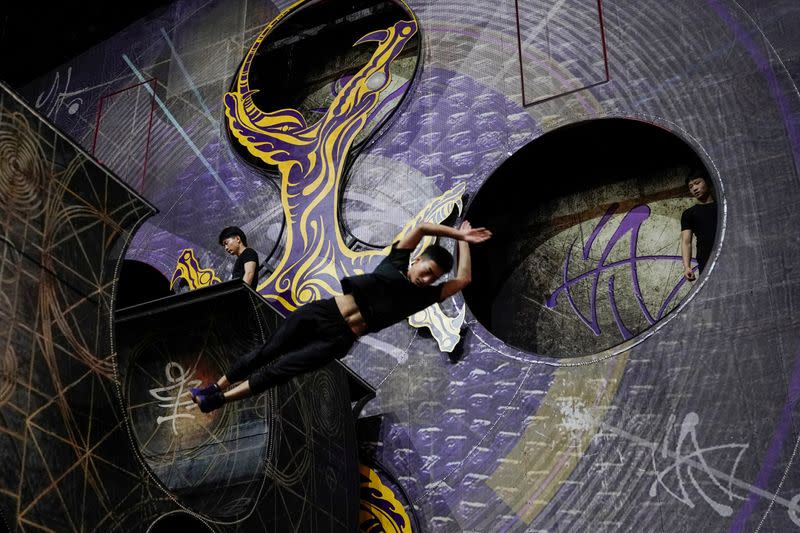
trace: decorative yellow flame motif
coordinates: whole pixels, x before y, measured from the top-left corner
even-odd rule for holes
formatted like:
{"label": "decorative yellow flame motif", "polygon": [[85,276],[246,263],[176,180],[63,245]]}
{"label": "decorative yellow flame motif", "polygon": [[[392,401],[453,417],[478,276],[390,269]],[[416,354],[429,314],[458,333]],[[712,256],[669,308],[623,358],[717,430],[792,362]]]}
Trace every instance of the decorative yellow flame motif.
{"label": "decorative yellow flame motif", "polygon": [[213,269],[209,268],[201,268],[193,250],[188,248],[182,251],[180,255],[170,283],[170,289],[172,289],[178,281],[182,279],[186,281],[190,290],[208,286],[221,282],[221,279],[217,277]]}
{"label": "decorative yellow flame motif", "polygon": [[450,317],[444,314],[438,305],[429,307],[409,317],[408,321],[411,326],[418,328],[427,327],[437,340],[440,350],[446,352],[452,352],[460,338],[460,330],[465,318],[466,307],[462,306],[455,317]]}
{"label": "decorative yellow flame motif", "polygon": [[[389,251],[389,247],[379,251],[354,252],[346,246],[340,231],[338,202],[345,159],[354,139],[366,124],[372,110],[380,103],[381,93],[391,82],[391,63],[417,31],[416,20],[400,21],[389,27],[364,35],[354,44],[377,43],[377,47],[368,61],[341,89],[322,118],[309,127],[300,112],[290,108],[265,113],[254,104],[253,96],[258,90],[249,86],[249,71],[258,48],[278,22],[304,2],[298,2],[283,12],[266,27],[254,42],[240,68],[235,89],[225,95],[225,111],[231,133],[251,154],[267,164],[276,165],[281,175],[281,201],[287,225],[286,246],[275,271],[258,285],[257,291],[285,315],[310,302],[342,293],[339,280],[344,277],[371,271]],[[431,202],[407,224],[396,238],[400,238],[423,221],[442,222],[456,206],[460,210],[464,185],[457,185]],[[443,330],[440,326],[450,320],[437,304],[427,313],[432,319],[423,324],[431,329],[441,348],[456,345],[457,337],[453,340],[452,327]],[[418,251],[435,241],[431,238],[425,238]]]}
{"label": "decorative yellow flame motif", "polygon": [[410,520],[403,506],[391,489],[384,484],[374,470],[364,465],[359,465],[361,500],[359,518],[359,531],[371,533],[411,533]]}

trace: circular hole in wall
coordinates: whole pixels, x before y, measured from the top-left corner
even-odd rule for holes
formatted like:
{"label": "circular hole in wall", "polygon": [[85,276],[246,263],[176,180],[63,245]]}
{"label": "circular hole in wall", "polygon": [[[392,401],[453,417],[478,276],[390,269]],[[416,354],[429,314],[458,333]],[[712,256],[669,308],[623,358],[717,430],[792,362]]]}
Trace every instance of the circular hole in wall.
{"label": "circular hole in wall", "polygon": [[123,261],[120,271],[116,297],[116,308],[120,309],[171,295],[173,294],[169,280],[157,269],[151,265],[141,261],[127,259]]}
{"label": "circular hole in wall", "polygon": [[[689,195],[686,177],[700,175],[714,188],[700,157],[683,140],[667,130],[645,122],[623,119],[601,119],[570,125],[541,136],[515,153],[490,176],[468,206],[466,216],[474,225],[492,228],[494,239],[473,248],[473,282],[465,292],[465,299],[476,318],[492,333],[511,346],[534,353],[556,357],[571,357],[592,354],[618,345],[643,333],[675,309],[691,290],[692,284],[684,280],[680,244],[682,212],[698,202]],[[715,205],[711,224],[716,225]]]}

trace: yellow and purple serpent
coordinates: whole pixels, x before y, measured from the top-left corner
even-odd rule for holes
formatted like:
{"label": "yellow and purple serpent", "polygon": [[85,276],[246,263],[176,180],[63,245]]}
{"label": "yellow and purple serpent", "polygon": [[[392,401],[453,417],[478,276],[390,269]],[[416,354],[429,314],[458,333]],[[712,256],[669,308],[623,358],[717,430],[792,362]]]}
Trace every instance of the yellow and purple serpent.
{"label": "yellow and purple serpent", "polygon": [[[291,109],[263,112],[252,100],[257,90],[249,86],[249,71],[258,48],[277,23],[299,3],[281,14],[264,29],[251,47],[238,73],[235,88],[224,96],[225,111],[230,132],[251,154],[267,164],[276,165],[281,175],[281,201],[287,225],[286,245],[275,271],[258,285],[257,291],[285,316],[308,302],[342,293],[339,281],[342,277],[371,271],[390,250],[355,252],[346,246],[340,230],[338,200],[345,160],[355,138],[364,127],[372,110],[379,104],[382,91],[391,83],[390,65],[417,31],[417,21],[406,20],[363,36],[354,45],[377,41],[378,46],[367,63],[344,85],[320,120],[309,126],[297,110]],[[436,305],[413,316],[411,322],[415,327],[429,327],[442,350],[450,351],[455,347],[464,315],[463,308],[454,319],[449,317]],[[441,222],[456,208],[460,210],[464,185],[457,185],[430,202],[404,227],[396,238],[400,238],[423,221]],[[418,251],[434,242],[434,238],[424,238]]]}

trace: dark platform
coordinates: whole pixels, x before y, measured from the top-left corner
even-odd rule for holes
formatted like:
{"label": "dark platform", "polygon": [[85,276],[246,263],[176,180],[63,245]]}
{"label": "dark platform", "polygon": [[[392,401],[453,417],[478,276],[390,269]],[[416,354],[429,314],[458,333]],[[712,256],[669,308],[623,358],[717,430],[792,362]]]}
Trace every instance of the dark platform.
{"label": "dark platform", "polygon": [[245,520],[261,515],[252,525],[272,530],[290,523],[292,530],[350,530],[355,527],[358,510],[358,459],[351,401],[359,409],[374,393],[367,384],[338,361],[258,397],[228,405],[212,414],[201,414],[188,395],[188,387],[217,379],[234,358],[265,342],[283,319],[254,291],[237,280],[121,309],[115,317],[119,373],[129,421],[140,454],[155,478],[185,506],[212,521]]}

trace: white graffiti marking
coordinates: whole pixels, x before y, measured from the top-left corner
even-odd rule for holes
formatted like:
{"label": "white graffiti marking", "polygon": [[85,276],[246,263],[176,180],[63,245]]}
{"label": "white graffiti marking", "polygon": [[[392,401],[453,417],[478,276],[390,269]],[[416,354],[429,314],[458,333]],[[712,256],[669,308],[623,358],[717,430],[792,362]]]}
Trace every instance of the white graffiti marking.
{"label": "white graffiti marking", "polygon": [[[691,508],[695,506],[687,489],[687,483],[694,487],[701,498],[721,516],[732,516],[733,508],[712,498],[699,484],[696,477],[698,472],[704,475],[731,500],[744,500],[745,496],[740,496],[733,491],[731,482],[744,452],[748,449],[749,445],[735,443],[701,448],[697,439],[697,427],[699,423],[699,416],[694,412],[690,412],[684,417],[673,455],[669,453],[668,441],[672,433],[671,429],[666,435],[661,446],[661,453],[657,455],[656,450],[650,450],[654,471],[658,472],[656,479],[651,486],[649,493],[651,497],[655,496],[660,486],[675,498]],[[731,449],[739,449],[728,477],[727,486],[722,484],[708,464],[708,454]],[[673,492],[663,479],[673,471],[675,475],[680,493]],[[674,463],[659,472],[656,455],[664,459],[672,456]],[[687,438],[691,440],[689,453],[685,453],[684,446],[687,442]],[[671,414],[668,426],[674,426],[675,416]]]}
{"label": "white graffiti marking", "polygon": [[50,119],[54,121],[63,105],[65,106],[69,115],[75,115],[79,110],[84,100],[79,95],[84,90],[72,91],[68,91],[71,79],[72,68],[68,66],[66,74],[63,90],[61,86],[60,73],[56,72],[47,94],[43,90],[37,97],[35,103],[35,107],[40,110]]}
{"label": "white graffiti marking", "polygon": [[149,393],[158,400],[166,403],[160,403],[159,407],[167,408],[172,410],[172,414],[167,416],[158,416],[156,420],[158,425],[168,421],[172,421],[172,426],[173,434],[177,435],[176,419],[181,418],[194,418],[194,415],[187,413],[179,413],[180,408],[183,407],[188,411],[196,407],[190,396],[189,388],[199,386],[201,382],[200,380],[190,380],[193,376],[185,371],[180,364],[173,362],[168,362],[165,368],[165,372],[167,380],[171,384],[164,387],[150,389]]}
{"label": "white graffiti marking", "polygon": [[[730,506],[712,499],[699,485],[695,476],[697,472],[704,474],[731,500],[743,500],[747,497],[734,493],[734,487],[748,493],[757,495],[785,507],[790,518],[796,525],[800,526],[800,494],[788,499],[736,478],[735,473],[744,452],[750,445],[734,443],[720,446],[700,448],[697,438],[696,429],[699,423],[699,416],[693,411],[685,416],[681,426],[681,431],[674,450],[669,448],[667,443],[671,432],[667,434],[661,444],[654,443],[621,429],[605,423],[600,423],[603,429],[633,442],[650,450],[656,478],[650,490],[651,497],[656,495],[659,486],[679,501],[690,507],[694,507],[694,503],[691,499],[687,490],[687,479],[689,487],[694,487],[708,504],[722,516],[730,516],[733,510]],[[739,448],[730,472],[723,472],[709,465],[708,459],[704,454]],[[679,494],[672,490],[664,483],[665,475],[674,471],[678,481]],[[659,471],[655,456],[674,459],[673,464]],[[684,455],[683,448],[687,437],[691,437],[691,443],[694,448],[690,453]],[[674,424],[676,418],[673,414],[670,418],[670,427]]]}

